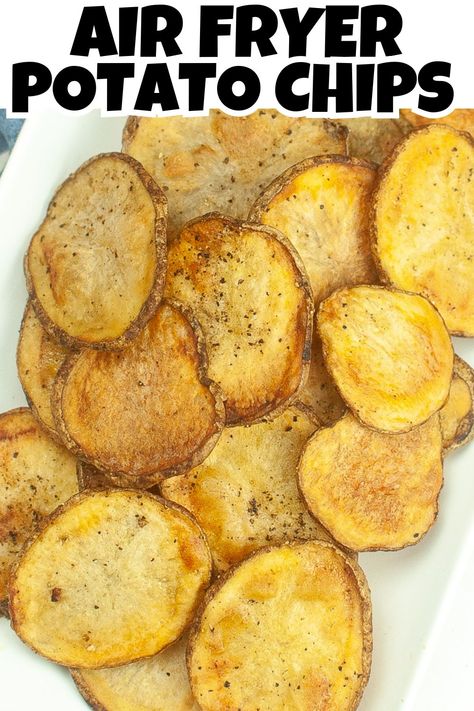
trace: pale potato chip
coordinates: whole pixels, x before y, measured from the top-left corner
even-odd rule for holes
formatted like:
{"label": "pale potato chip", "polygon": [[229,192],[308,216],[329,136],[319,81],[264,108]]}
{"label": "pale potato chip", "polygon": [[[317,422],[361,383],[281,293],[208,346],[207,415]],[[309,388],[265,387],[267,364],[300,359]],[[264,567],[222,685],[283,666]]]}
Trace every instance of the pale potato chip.
{"label": "pale potato chip", "polygon": [[124,130],[123,150],[139,160],[165,191],[169,205],[168,235],[172,240],[188,221],[208,212],[217,211],[245,220],[249,209],[261,189],[288,167],[309,156],[332,153],[346,154],[346,129],[328,120],[284,116],[275,110],[260,110],[248,116],[231,116],[213,109],[206,117],[187,117],[129,118]]}

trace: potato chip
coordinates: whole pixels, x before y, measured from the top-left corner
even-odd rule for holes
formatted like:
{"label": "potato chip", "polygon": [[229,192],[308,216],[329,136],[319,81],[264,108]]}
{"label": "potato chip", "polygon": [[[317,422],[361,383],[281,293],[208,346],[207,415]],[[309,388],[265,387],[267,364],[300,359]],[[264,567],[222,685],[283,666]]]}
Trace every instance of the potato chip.
{"label": "potato chip", "polygon": [[78,491],[78,484],[76,476],[76,460],[68,451],[51,440],[39,425],[28,408],[19,408],[0,415],[0,603],[4,602],[7,596],[7,588],[9,572],[27,538],[35,529],[41,520]]}
{"label": "potato chip", "polygon": [[215,110],[205,117],[130,117],[125,127],[123,139],[123,150],[139,160],[165,191],[169,204],[168,234],[172,240],[188,221],[210,211],[219,211],[244,220],[251,205],[261,189],[288,167],[308,156],[331,153],[346,153],[346,129],[326,120],[285,116],[274,110],[260,110],[248,116],[231,116]]}
{"label": "potato chip", "polygon": [[220,385],[224,394],[227,424],[251,423],[280,413],[296,399],[299,388],[306,379],[309,362],[313,312],[313,302],[310,288],[299,257],[281,234],[271,228],[256,224],[246,223],[213,213],[193,221],[184,227],[179,237],[170,246],[168,258],[169,265],[165,293],[190,307],[202,326],[208,351],[210,378]]}
{"label": "potato chip", "polygon": [[338,290],[321,304],[317,318],[326,364],[345,402],[363,423],[378,430],[390,432],[404,432],[422,423],[441,408],[448,396],[453,366],[453,352],[451,342],[442,319],[434,307],[424,297],[378,286],[359,286]]}
{"label": "potato chip", "polygon": [[474,201],[474,141],[470,135],[442,125],[433,124],[409,134],[398,146],[382,170],[374,198],[372,231],[374,252],[382,277],[398,288],[423,294],[437,307],[451,333],[463,336],[474,336],[474,223],[471,207]]}
{"label": "potato chip", "polygon": [[199,464],[214,447],[223,426],[224,410],[220,390],[207,378],[205,349],[198,323],[177,304],[163,302],[143,331],[128,348],[118,352],[101,352],[88,349],[69,357],[59,372],[53,391],[53,412],[58,430],[69,449],[105,473],[118,484],[146,488],[166,477]]}
{"label": "potato chip", "polygon": [[264,190],[250,211],[249,218],[280,230],[296,248],[308,273],[316,305],[337,288],[347,285],[376,282],[378,277],[371,253],[369,231],[369,210],[371,193],[376,175],[375,167],[367,162],[344,156],[321,156],[307,159],[288,169]]}
{"label": "potato chip", "polygon": [[71,670],[72,676],[80,692],[93,709],[102,711],[200,711],[190,690],[186,666],[186,653],[187,635],[153,657],[115,668],[90,670],[84,669]]}
{"label": "potato chip", "polygon": [[58,438],[51,409],[51,394],[54,380],[61,365],[70,351],[50,337],[41,324],[31,304],[28,302],[21,326],[17,352],[17,364],[19,378],[33,414],[45,428],[51,437]]}
{"label": "potato chip", "polygon": [[339,543],[354,551],[381,550],[393,550],[417,543],[431,527],[437,515],[439,493],[443,482],[442,465],[442,441],[438,414],[433,416],[421,426],[401,434],[386,434],[369,429],[360,423],[352,414],[348,413],[331,427],[319,429],[307,443],[300,461],[299,474],[300,489],[310,510],[321,522]]}
{"label": "potato chip", "polygon": [[445,452],[449,452],[471,441],[474,437],[474,370],[456,354],[454,361],[454,372],[447,401],[440,411],[440,422]]}
{"label": "potato chip", "polygon": [[164,194],[138,162],[126,154],[110,153],[91,158],[62,184],[51,201],[45,219],[32,239],[25,260],[25,270],[28,290],[38,317],[51,336],[69,347],[86,346],[109,349],[122,347],[137,335],[154,312],[161,298],[166,270],[166,228],[167,208]]}
{"label": "potato chip", "polygon": [[351,711],[356,708],[368,679],[372,648],[370,595],[364,575],[356,563],[330,543],[311,541],[259,551],[222,577],[208,593],[190,637],[188,663],[191,687],[202,711],[219,711],[223,709],[244,709],[248,711],[313,711],[318,708],[327,711]]}
{"label": "potato chip", "polygon": [[30,540],[12,575],[10,582],[10,611],[13,628],[23,641],[37,652],[59,664],[82,668],[114,667],[154,655],[177,639],[190,622],[210,578],[211,564],[209,549],[200,528],[184,509],[146,493],[129,490],[111,490],[80,493],[51,516],[41,531]]}

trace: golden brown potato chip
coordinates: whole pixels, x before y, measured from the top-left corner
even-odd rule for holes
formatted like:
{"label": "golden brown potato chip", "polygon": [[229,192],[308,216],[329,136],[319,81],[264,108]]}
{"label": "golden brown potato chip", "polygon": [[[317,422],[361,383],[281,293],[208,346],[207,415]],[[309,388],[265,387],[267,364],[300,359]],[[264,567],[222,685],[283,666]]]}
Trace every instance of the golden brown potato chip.
{"label": "golden brown potato chip", "polygon": [[428,118],[417,114],[408,109],[402,109],[400,113],[403,119],[409,122],[411,126],[418,128],[433,123],[448,125],[460,131],[467,131],[474,135],[474,109],[456,109],[446,116],[441,118]]}
{"label": "golden brown potato chip", "polygon": [[215,566],[221,572],[259,548],[296,539],[328,538],[326,532],[308,513],[297,488],[297,465],[303,446],[319,425],[314,417],[305,407],[294,406],[272,421],[251,426],[225,429],[216,447],[201,465],[180,476],[169,478],[161,484],[162,495],[180,504],[193,513],[208,538]]}
{"label": "golden brown potato chip", "polygon": [[405,432],[424,422],[442,407],[448,396],[453,367],[453,351],[450,338],[443,321],[436,309],[424,297],[378,286],[358,286],[338,290],[321,304],[317,318],[326,364],[345,402],[363,423],[377,430],[389,432]]}
{"label": "golden brown potato chip", "polygon": [[202,461],[213,448],[223,426],[224,408],[220,391],[207,377],[205,348],[197,322],[177,304],[163,302],[145,328],[129,347],[119,352],[101,352],[88,349],[70,356],[58,373],[53,392],[53,411],[58,431],[71,451],[103,471],[118,484],[148,487],[165,477],[196,465]]}
{"label": "golden brown potato chip", "polygon": [[138,162],[125,154],[111,153],[96,156],[85,163],[61,185],[50,203],[45,219],[33,237],[25,259],[25,268],[28,290],[38,317],[51,336],[71,347],[82,345],[105,349],[121,347],[138,333],[154,312],[161,298],[166,270],[166,197]]}
{"label": "golden brown potato chip", "polygon": [[21,408],[0,414],[0,604],[6,599],[9,571],[25,541],[41,520],[78,491],[78,485],[76,475],[76,460],[68,451],[54,442],[48,437],[27,408]]}
{"label": "golden brown potato chip", "polygon": [[306,446],[300,461],[299,474],[300,489],[310,510],[321,522],[339,543],[355,551],[380,550],[393,550],[417,543],[429,529],[435,520],[438,508],[438,496],[443,482],[442,465],[442,441],[438,414],[420,426],[402,434],[387,434],[368,429],[349,413],[331,427],[321,429],[315,433]]}
{"label": "golden brown potato chip", "polygon": [[146,493],[129,490],[110,490],[81,493],[57,510],[38,534],[31,539],[13,572],[10,582],[10,611],[13,628],[25,643],[44,656],[60,664],[82,668],[96,668],[116,666],[154,655],[177,639],[191,620],[202,595],[210,580],[211,560],[206,540],[199,527],[184,509]]}
{"label": "golden brown potato chip", "polygon": [[53,438],[58,438],[51,409],[51,393],[54,380],[61,365],[70,351],[50,337],[41,324],[30,301],[26,308],[21,327],[17,351],[17,364],[19,378],[32,412]]}
{"label": "golden brown potato chip", "polygon": [[184,227],[179,237],[170,246],[168,258],[169,265],[165,293],[189,306],[203,327],[209,359],[209,377],[220,385],[224,394],[227,424],[250,423],[279,414],[296,398],[298,390],[306,378],[310,355],[313,308],[311,290],[299,258],[285,238],[275,230],[261,225],[241,222],[225,216],[212,213],[193,221]]}
{"label": "golden brown potato chip", "polygon": [[399,288],[423,294],[438,308],[450,332],[462,336],[474,336],[474,221],[470,206],[474,203],[474,141],[470,135],[446,126],[433,124],[412,132],[401,142],[382,169],[374,197],[372,230],[374,254],[384,279]]}
{"label": "golden brown potato chip", "polygon": [[316,305],[337,288],[343,286],[377,281],[377,274],[371,254],[368,217],[370,196],[376,175],[375,166],[354,158],[335,155],[310,158],[288,169],[264,190],[250,211],[249,219],[262,222],[279,230],[287,237],[297,250],[308,273]]}
{"label": "golden brown potato chip", "polygon": [[186,666],[186,653],[187,635],[154,657],[111,669],[87,670],[71,670],[73,678],[80,692],[93,709],[97,711],[200,711],[190,689]]}
{"label": "golden brown potato chip", "polygon": [[440,411],[440,422],[444,448],[447,453],[471,441],[474,437],[474,370],[456,354],[454,362],[454,372],[447,401]]}
{"label": "golden brown potato chip", "polygon": [[359,117],[361,118],[337,119],[338,123],[344,126],[349,130],[348,139],[348,154],[352,156],[379,164],[387,157],[394,147],[403,137],[411,127],[409,123],[403,120],[389,119],[375,119],[368,117]]}
{"label": "golden brown potato chip", "polygon": [[210,589],[191,634],[188,652],[188,664],[191,686],[202,711],[220,711],[224,709],[244,709],[248,711],[313,711],[317,709],[328,711],[351,711],[355,709],[366,685],[370,670],[372,645],[370,593],[363,573],[357,564],[328,542],[313,541],[260,550],[224,576]]}
{"label": "golden brown potato chip", "polygon": [[129,118],[124,130],[123,150],[139,160],[165,191],[169,204],[169,218],[168,231],[170,238],[174,238],[188,220],[211,211],[218,211],[243,219],[260,190],[289,166],[311,155],[346,152],[346,130],[330,121],[318,119],[287,117],[274,110],[260,110],[248,116],[234,117],[213,109],[206,117],[187,117]]}

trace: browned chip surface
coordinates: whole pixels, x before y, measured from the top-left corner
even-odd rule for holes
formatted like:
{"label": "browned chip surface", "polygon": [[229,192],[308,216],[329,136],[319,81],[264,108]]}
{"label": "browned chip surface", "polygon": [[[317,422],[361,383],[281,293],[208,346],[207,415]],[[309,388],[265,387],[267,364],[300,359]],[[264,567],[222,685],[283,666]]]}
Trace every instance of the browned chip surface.
{"label": "browned chip surface", "polygon": [[374,550],[393,550],[417,543],[434,522],[438,507],[438,496],[443,482],[442,467],[442,441],[437,414],[422,425],[404,434],[387,434],[370,430],[359,423],[353,415],[348,414],[331,427],[318,430],[307,444],[300,462],[299,477],[301,491],[311,511],[341,544],[355,551]]}
{"label": "browned chip surface", "polygon": [[456,355],[454,362],[454,372],[448,399],[440,412],[440,420],[444,449],[449,452],[471,441],[474,436],[474,372],[470,365]]}
{"label": "browned chip surface", "polygon": [[21,408],[0,414],[0,603],[6,598],[8,577],[10,569],[26,540],[41,520],[78,491],[78,485],[76,475],[76,460],[69,452],[51,440],[40,427],[29,409]]}
{"label": "browned chip surface", "polygon": [[452,334],[474,336],[474,220],[472,210],[474,199],[474,142],[471,136],[444,125],[433,124],[412,132],[400,143],[382,170],[374,197],[373,212],[373,250],[383,278],[398,288],[423,294],[437,307]]}
{"label": "browned chip surface", "polygon": [[199,711],[189,685],[185,658],[186,654],[187,636],[184,637],[154,657],[111,669],[89,670],[72,670],[72,675],[79,690],[89,704],[98,711],[192,711]]}
{"label": "browned chip surface", "polygon": [[201,709],[205,711],[220,711],[224,709],[244,709],[248,711],[277,711],[300,710],[351,711],[356,708],[368,678],[371,660],[371,615],[370,594],[363,574],[358,565],[339,550],[327,543],[312,541],[259,551],[220,579],[209,592],[190,638],[188,664],[191,686]]}
{"label": "browned chip surface", "polygon": [[80,493],[56,512],[37,535],[30,540],[12,575],[9,591],[12,626],[22,640],[40,654],[58,663],[72,667],[96,668],[117,666],[156,654],[178,638],[193,618],[198,604],[210,578],[211,564],[209,549],[200,528],[182,508],[151,495],[130,490],[111,490]]}
{"label": "browned chip surface", "polygon": [[288,167],[309,156],[331,153],[346,154],[346,134],[345,129],[327,120],[287,117],[274,110],[260,110],[248,116],[236,118],[215,110],[205,117],[186,117],[130,118],[126,124],[123,140],[123,150],[139,160],[165,191],[169,202],[169,236],[173,239],[188,220],[211,211],[219,211],[244,219],[260,190]]}
{"label": "browned chip surface", "polygon": [[98,468],[115,475],[118,483],[147,487],[166,476],[199,463],[213,447],[223,426],[224,412],[220,393],[214,384],[207,379],[205,351],[197,324],[190,322],[180,307],[164,301],[155,315],[129,347],[119,352],[103,352],[87,350],[72,356],[66,361],[56,380],[53,408],[58,429],[69,448]]}
{"label": "browned chip surface", "polygon": [[453,352],[451,342],[442,319],[434,307],[424,297],[375,286],[359,286],[338,290],[321,304],[317,319],[326,363],[344,400],[363,423],[378,430],[390,432],[404,432],[425,421],[442,407],[448,396],[453,366]]}
{"label": "browned chip surface", "polygon": [[219,384],[225,396],[226,420],[227,424],[252,423],[270,414],[275,416],[294,400],[301,383],[306,378],[311,338],[313,308],[311,291],[299,259],[282,235],[265,226],[237,221],[225,216],[212,213],[189,223],[170,247],[168,258],[169,265],[165,293],[190,307],[203,328],[209,359],[209,377]]}
{"label": "browned chip surface", "polygon": [[161,297],[166,266],[166,199],[160,189],[137,161],[124,154],[112,153],[95,156],[83,165],[61,185],[50,204],[45,219],[33,237],[25,259],[27,284],[37,315],[51,335],[69,346],[86,345],[102,348],[121,347],[140,330],[153,313]]}
{"label": "browned chip surface", "polygon": [[42,326],[31,304],[28,303],[22,322],[17,352],[17,364],[19,378],[28,401],[34,414],[53,437],[57,437],[54,421],[51,409],[51,394],[53,383],[59,369],[70,350],[66,348],[51,338]]}
{"label": "browned chip surface", "polygon": [[180,476],[169,478],[160,485],[164,496],[182,505],[193,513],[207,535],[215,564],[218,570],[224,570],[257,549],[267,545],[298,539],[328,538],[326,533],[308,513],[297,488],[297,464],[304,445],[317,428],[317,424],[311,414],[301,407],[292,407],[272,421],[251,426],[225,429],[216,447],[201,465]]}

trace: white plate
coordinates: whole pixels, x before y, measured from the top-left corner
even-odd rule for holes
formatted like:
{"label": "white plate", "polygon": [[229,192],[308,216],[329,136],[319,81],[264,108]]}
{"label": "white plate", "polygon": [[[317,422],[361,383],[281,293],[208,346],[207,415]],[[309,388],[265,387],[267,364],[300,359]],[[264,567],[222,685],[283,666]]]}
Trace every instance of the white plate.
{"label": "white plate", "polygon": [[[364,554],[359,557],[373,593],[374,616],[374,653],[372,675],[359,711],[472,711],[474,704],[470,681],[474,674],[474,623],[471,617],[474,583],[474,448],[473,444],[449,456],[445,465],[445,483],[440,500],[440,512],[437,523],[420,544],[401,552]],[[40,221],[55,189],[62,180],[83,161],[97,152],[119,150],[123,119],[102,119],[94,113],[76,118],[49,114],[27,120],[0,183],[0,412],[26,403],[16,376],[15,355],[17,335],[26,298],[22,266],[22,258],[30,237]],[[26,648],[11,631],[7,620],[0,620],[0,711],[83,711],[88,708],[77,692],[66,670],[45,661]],[[455,338],[455,350],[474,365],[474,342]]]}

